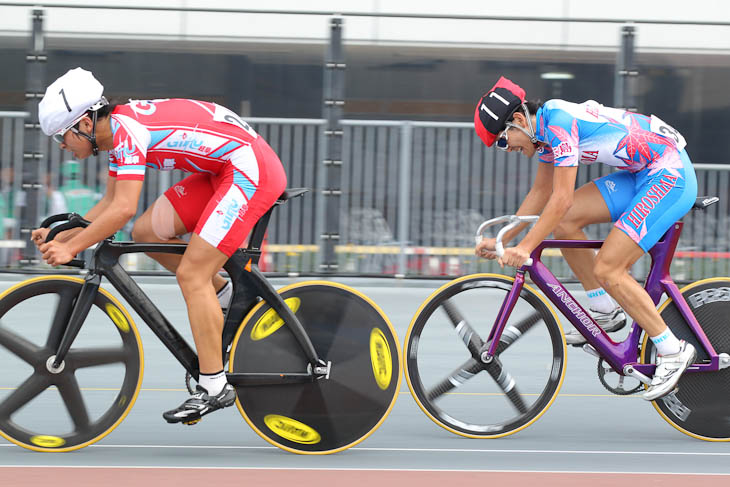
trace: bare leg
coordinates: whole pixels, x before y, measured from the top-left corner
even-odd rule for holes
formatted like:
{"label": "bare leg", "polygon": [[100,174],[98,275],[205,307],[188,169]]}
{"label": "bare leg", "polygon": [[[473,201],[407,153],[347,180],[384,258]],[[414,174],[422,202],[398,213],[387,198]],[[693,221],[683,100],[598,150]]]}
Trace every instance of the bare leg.
{"label": "bare leg", "polygon": [[226,255],[198,236],[194,234],[182,259],[177,267],[176,276],[186,302],[189,318],[198,355],[201,373],[208,374],[214,373],[223,369],[222,353],[222,341],[223,315],[214,288],[211,284],[211,280],[221,267],[229,259]]}
{"label": "bare leg", "polygon": [[631,277],[628,271],[635,262],[645,253],[634,241],[618,228],[613,228],[606,239],[596,258],[595,269],[595,275],[598,281],[610,296],[614,298],[625,311],[652,337],[660,335],[667,327],[658,312],[655,305],[649,295],[639,283]]}
{"label": "bare leg", "polygon": [[[168,240],[160,239],[155,233],[152,226],[152,213],[154,206],[158,202],[155,202],[136,220],[132,232],[133,241],[140,242],[169,243],[186,243],[178,238],[173,238]],[[175,274],[183,257],[184,256],[177,254],[149,253],[148,256],[159,263],[165,268]],[[188,232],[178,214],[174,212],[174,229],[176,235],[182,235]],[[226,280],[216,272],[213,276],[212,281],[213,286],[216,291],[220,290],[225,284]]]}
{"label": "bare leg", "polygon": [[[553,233],[555,238],[565,240],[588,240],[583,230],[588,224],[611,222],[610,213],[597,187],[592,181],[580,187],[575,193],[573,204]],[[572,249],[562,248],[561,252],[576,276],[586,290],[599,289],[600,285],[593,272],[596,252],[592,249]]]}

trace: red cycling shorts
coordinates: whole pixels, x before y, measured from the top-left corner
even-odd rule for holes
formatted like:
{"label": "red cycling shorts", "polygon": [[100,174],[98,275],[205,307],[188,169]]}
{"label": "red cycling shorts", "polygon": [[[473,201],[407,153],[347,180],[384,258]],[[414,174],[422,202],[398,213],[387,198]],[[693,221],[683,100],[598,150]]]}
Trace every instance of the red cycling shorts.
{"label": "red cycling shorts", "polygon": [[286,188],[286,176],[281,162],[276,154],[263,139],[259,138],[253,145],[243,147],[234,152],[218,174],[196,173],[189,176],[170,188],[164,193],[189,232],[193,232],[218,249],[229,257],[241,246],[257,221],[271,208]]}

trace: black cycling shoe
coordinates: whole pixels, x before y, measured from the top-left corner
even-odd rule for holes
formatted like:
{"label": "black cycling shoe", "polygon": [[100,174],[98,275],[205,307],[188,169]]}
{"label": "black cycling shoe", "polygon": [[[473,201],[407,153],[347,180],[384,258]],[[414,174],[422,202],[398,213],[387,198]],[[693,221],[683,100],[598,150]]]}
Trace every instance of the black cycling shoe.
{"label": "black cycling shoe", "polygon": [[235,389],[230,384],[226,384],[221,392],[215,396],[210,396],[205,388],[196,384],[196,392],[180,406],[177,408],[163,413],[163,418],[169,423],[181,423],[192,425],[200,421],[203,416],[210,413],[223,408],[228,407],[234,404],[236,397]]}

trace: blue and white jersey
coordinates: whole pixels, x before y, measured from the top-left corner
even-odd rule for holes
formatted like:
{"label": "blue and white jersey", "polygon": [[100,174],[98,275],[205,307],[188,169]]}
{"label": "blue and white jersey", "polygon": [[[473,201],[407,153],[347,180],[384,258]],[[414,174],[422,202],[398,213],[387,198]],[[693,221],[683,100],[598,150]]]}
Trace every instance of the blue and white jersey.
{"label": "blue and white jersey", "polygon": [[687,145],[681,134],[654,115],[650,117],[620,109],[606,107],[592,100],[580,104],[555,99],[547,101],[536,113],[536,133],[539,141],[548,144],[538,149],[539,161],[559,166],[574,166],[599,162],[632,172],[637,172],[647,168],[651,170],[682,168],[679,152]]}

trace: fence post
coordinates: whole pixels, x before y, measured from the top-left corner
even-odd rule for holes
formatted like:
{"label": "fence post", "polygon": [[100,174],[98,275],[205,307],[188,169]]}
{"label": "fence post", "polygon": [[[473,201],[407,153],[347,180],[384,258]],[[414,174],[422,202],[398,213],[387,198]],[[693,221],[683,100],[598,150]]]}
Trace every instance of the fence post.
{"label": "fence post", "polygon": [[621,27],[621,44],[619,50],[617,59],[614,92],[614,106],[620,108],[624,108],[630,111],[637,111],[636,100],[636,82],[639,73],[634,63],[635,41],[635,25],[628,24]]}
{"label": "fence post", "polygon": [[324,229],[321,234],[320,271],[327,273],[334,273],[338,270],[337,256],[335,252],[335,246],[339,243],[340,231],[340,223],[342,156],[342,144],[343,130],[340,124],[344,110],[344,75],[346,66],[342,46],[342,33],[343,17],[332,17],[330,21],[330,42],[325,63],[323,94],[323,118],[327,121],[324,129],[325,143],[325,153],[323,162],[325,175],[324,180],[325,185],[321,188],[324,210],[320,215],[325,218],[322,224]]}
{"label": "fence post", "polygon": [[405,277],[407,270],[407,260],[406,249],[409,243],[410,201],[410,179],[412,139],[412,123],[407,121],[401,126],[400,135],[400,161],[398,178],[399,178],[398,186],[399,190],[398,199],[398,215],[397,238],[400,244],[400,252],[398,260],[398,274]]}
{"label": "fence post", "polygon": [[20,265],[38,263],[36,248],[30,240],[30,231],[39,224],[39,202],[44,183],[41,178],[39,163],[45,156],[44,146],[47,141],[41,132],[38,116],[38,104],[44,94],[46,65],[47,57],[44,44],[43,23],[44,10],[40,9],[33,9],[31,14],[32,24],[32,31],[30,52],[26,56],[26,96],[28,117],[24,124],[24,131],[22,177],[21,187],[25,195],[25,201],[20,212],[20,238],[25,241]]}

